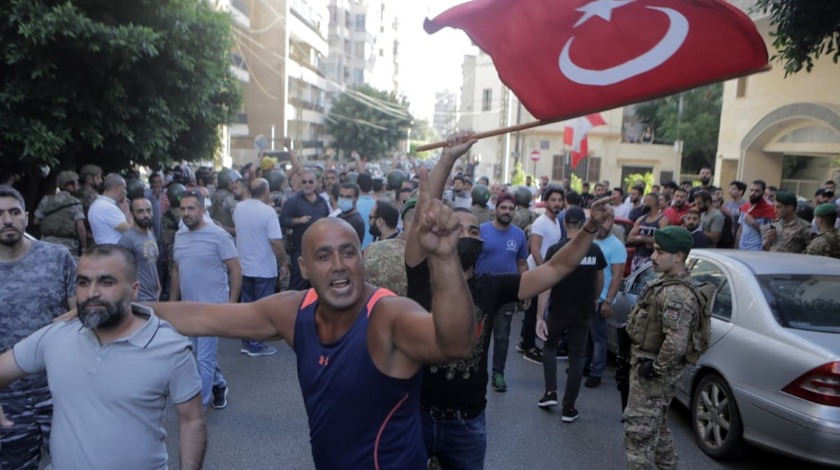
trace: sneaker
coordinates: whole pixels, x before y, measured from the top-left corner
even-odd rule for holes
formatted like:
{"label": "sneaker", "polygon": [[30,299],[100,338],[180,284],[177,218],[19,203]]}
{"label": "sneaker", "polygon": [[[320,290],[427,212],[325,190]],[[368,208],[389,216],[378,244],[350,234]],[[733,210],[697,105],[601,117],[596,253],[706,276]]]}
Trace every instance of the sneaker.
{"label": "sneaker", "polygon": [[264,345],[258,349],[242,348],[240,352],[247,355],[251,357],[266,356],[275,354],[278,352],[277,348],[269,345]]}
{"label": "sneaker", "polygon": [[492,385],[495,391],[500,392],[506,392],[507,388],[503,373],[499,372],[494,372],[492,376]]}
{"label": "sneaker", "polygon": [[523,345],[522,341],[521,343],[520,341],[516,346],[516,352],[519,353],[525,353],[527,350]]}
{"label": "sneaker", "polygon": [[601,377],[589,376],[583,385],[587,388],[596,388],[600,385],[601,381]]}
{"label": "sneaker", "polygon": [[538,406],[541,408],[548,408],[556,406],[558,402],[557,399],[557,391],[552,391],[550,392],[546,392],[540,400],[539,399]]}
{"label": "sneaker", "polygon": [[579,416],[579,412],[575,409],[570,407],[564,407],[562,414],[562,421],[568,423],[574,422]]}
{"label": "sneaker", "polygon": [[227,405],[227,397],[229,392],[229,388],[226,385],[221,387],[215,386],[214,385],[212,389],[213,397],[212,407],[215,409],[224,409]]}
{"label": "sneaker", "polygon": [[538,364],[543,364],[543,355],[540,349],[535,347],[530,349],[526,351],[523,357],[526,360]]}

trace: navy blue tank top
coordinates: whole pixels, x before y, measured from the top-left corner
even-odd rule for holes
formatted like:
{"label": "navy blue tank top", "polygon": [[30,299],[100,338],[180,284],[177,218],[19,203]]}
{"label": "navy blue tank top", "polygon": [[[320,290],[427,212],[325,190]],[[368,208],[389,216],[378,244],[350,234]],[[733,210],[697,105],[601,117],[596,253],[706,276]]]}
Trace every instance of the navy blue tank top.
{"label": "navy blue tank top", "polygon": [[317,469],[426,469],[427,461],[422,435],[419,405],[421,372],[406,380],[389,377],[379,371],[370,356],[367,343],[367,333],[369,318],[378,300],[394,294],[384,289],[377,289],[370,298],[347,333],[336,344],[322,345],[316,329],[315,316],[319,300],[313,288],[306,293],[297,315],[294,338],[298,375],[308,417],[313,460]]}

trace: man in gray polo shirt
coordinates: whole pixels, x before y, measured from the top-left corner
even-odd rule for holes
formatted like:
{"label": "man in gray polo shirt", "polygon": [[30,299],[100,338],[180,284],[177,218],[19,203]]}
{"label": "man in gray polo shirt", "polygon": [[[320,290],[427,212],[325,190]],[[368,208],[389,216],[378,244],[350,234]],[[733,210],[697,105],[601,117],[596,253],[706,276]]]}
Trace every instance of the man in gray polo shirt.
{"label": "man in gray polo shirt", "polygon": [[[79,305],[79,319],[50,324],[24,339],[0,356],[0,388],[28,374],[46,371],[54,401],[54,415],[50,450],[54,470],[71,469],[166,469],[168,460],[165,442],[166,432],[162,425],[167,402],[174,402],[180,425],[180,468],[185,469],[201,469],[206,443],[206,429],[200,395],[200,382],[189,342],[150,309],[130,303],[139,290],[136,261],[132,253],[121,246],[105,244],[92,248],[79,260],[76,289]],[[13,426],[3,415],[0,407],[0,426]]]}
{"label": "man in gray polo shirt", "polygon": [[153,302],[159,299],[161,288],[157,268],[157,261],[159,254],[158,246],[151,230],[153,223],[153,210],[151,202],[145,198],[138,198],[131,201],[130,209],[134,223],[132,228],[123,233],[118,244],[125,247],[134,253],[138,268],[138,278],[140,289],[136,300]]}

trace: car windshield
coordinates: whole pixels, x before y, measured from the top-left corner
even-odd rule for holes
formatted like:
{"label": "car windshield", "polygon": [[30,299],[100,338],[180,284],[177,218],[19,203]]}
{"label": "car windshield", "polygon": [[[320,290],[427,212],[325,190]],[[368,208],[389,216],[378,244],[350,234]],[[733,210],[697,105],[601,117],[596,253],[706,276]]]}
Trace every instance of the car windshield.
{"label": "car windshield", "polygon": [[794,329],[836,333],[840,333],[840,276],[818,275],[785,275],[776,274],[756,276],[765,296],[776,319],[782,326]]}

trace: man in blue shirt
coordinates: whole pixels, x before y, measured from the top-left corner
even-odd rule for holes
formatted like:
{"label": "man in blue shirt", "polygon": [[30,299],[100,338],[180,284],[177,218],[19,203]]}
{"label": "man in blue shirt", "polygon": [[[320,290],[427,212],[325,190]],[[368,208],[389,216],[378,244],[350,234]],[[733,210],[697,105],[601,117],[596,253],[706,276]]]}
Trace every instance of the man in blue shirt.
{"label": "man in blue shirt", "polygon": [[[481,237],[484,241],[483,248],[476,264],[476,274],[488,273],[492,274],[521,273],[526,272],[528,254],[526,237],[523,230],[511,223],[515,206],[515,199],[512,193],[503,193],[498,196],[495,209],[495,219],[480,225]],[[504,377],[504,370],[509,344],[510,328],[512,317],[516,310],[517,302],[503,305],[496,316],[494,324],[494,346],[492,384],[496,392],[505,392],[507,389]]]}
{"label": "man in blue shirt", "polygon": [[316,221],[329,215],[330,209],[326,201],[316,193],[316,176],[312,170],[306,169],[301,174],[301,191],[289,198],[284,205],[281,213],[280,226],[286,228],[291,228],[291,234],[289,238],[290,281],[289,290],[303,290],[309,287],[309,282],[302,278],[298,260],[301,256],[302,238],[305,231]]}

